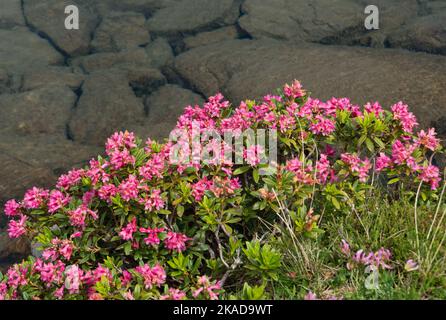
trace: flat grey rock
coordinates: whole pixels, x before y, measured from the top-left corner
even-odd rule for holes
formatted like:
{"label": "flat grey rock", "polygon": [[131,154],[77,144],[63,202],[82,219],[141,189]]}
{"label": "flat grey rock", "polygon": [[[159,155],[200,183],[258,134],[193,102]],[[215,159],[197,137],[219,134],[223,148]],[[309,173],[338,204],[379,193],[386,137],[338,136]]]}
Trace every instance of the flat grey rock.
{"label": "flat grey rock", "polygon": [[85,78],[85,74],[77,73],[73,72],[72,68],[55,66],[51,66],[53,67],[37,68],[27,71],[23,75],[23,79],[22,90],[27,91],[47,86],[54,85],[64,85],[68,87],[73,90],[78,90],[82,83]]}
{"label": "flat grey rock", "polygon": [[164,34],[175,34],[180,33],[195,32],[201,29],[234,23],[238,16],[238,1],[230,0],[221,0],[217,1],[211,0],[182,0],[157,11],[154,14],[148,21],[149,31]]}
{"label": "flat grey rock", "polygon": [[0,134],[9,134],[13,133],[32,136],[39,134],[50,134],[56,136],[65,137],[65,131],[67,122],[70,116],[71,110],[77,99],[76,95],[66,86],[56,85],[58,86],[48,86],[18,94],[6,94],[0,95]]}
{"label": "flat grey rock", "polygon": [[158,38],[146,46],[145,49],[146,53],[151,65],[157,68],[161,68],[173,62],[174,56],[172,48],[166,39],[162,38]]}
{"label": "flat grey rock", "polygon": [[37,67],[62,64],[64,59],[62,55],[53,48],[48,42],[26,28],[17,28],[10,30],[4,30],[0,29],[0,43],[9,45],[0,45],[0,68],[10,72],[20,73]]}
{"label": "flat grey rock", "polygon": [[126,13],[112,13],[104,17],[96,31],[91,45],[93,52],[116,52],[136,48],[147,45],[151,40],[149,32],[146,26],[146,19],[144,14],[128,12]]}
{"label": "flat grey rock", "polygon": [[2,0],[0,3],[0,28],[10,28],[18,25],[21,26],[25,26],[25,21],[24,17],[22,13],[21,0]]}
{"label": "flat grey rock", "polygon": [[74,140],[79,143],[102,146],[106,140],[113,132],[126,129],[126,123],[141,123],[144,116],[144,107],[141,99],[136,97],[129,84],[128,76],[123,73],[115,71],[95,73],[86,79],[82,88],[82,94],[72,116],[69,126],[71,134]]}
{"label": "flat grey rock", "polygon": [[190,105],[194,106],[203,104],[204,100],[200,95],[176,85],[167,85],[161,87],[147,98],[146,102],[146,106],[148,110],[148,118],[145,122],[146,130],[141,133],[146,137],[149,137],[153,139],[159,139],[168,138],[169,134],[174,128],[180,115],[184,112],[184,108]]}
{"label": "flat grey rock", "polygon": [[189,50],[198,47],[217,43],[229,40],[234,40],[238,38],[239,34],[237,28],[234,26],[227,26],[211,31],[199,33],[199,34],[185,38],[184,41],[185,49]]}
{"label": "flat grey rock", "polygon": [[[88,54],[90,47],[91,35],[98,23],[98,19],[93,8],[88,5],[88,1],[80,0],[23,0],[25,17],[28,24],[34,29],[49,39],[60,50],[70,56],[74,56]],[[79,9],[79,30],[67,30],[65,27],[65,18],[66,20],[65,8],[69,5],[76,5]]]}

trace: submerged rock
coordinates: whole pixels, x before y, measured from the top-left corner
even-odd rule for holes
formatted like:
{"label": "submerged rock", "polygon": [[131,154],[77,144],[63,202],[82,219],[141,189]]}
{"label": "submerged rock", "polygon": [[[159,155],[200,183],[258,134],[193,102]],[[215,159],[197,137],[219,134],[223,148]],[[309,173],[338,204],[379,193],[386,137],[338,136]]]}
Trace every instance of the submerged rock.
{"label": "submerged rock", "polygon": [[[86,1],[82,0],[23,0],[24,12],[26,20],[30,27],[52,42],[61,52],[70,56],[75,56],[89,53],[90,47],[91,35],[95,28],[98,22],[98,18],[94,11],[94,8],[91,8]],[[79,30],[67,30],[65,27],[65,7],[69,5],[76,5],[79,9]]]}
{"label": "submerged rock", "polygon": [[159,139],[168,138],[169,134],[174,128],[179,117],[183,112],[185,107],[190,106],[201,105],[204,103],[204,99],[199,95],[189,90],[180,87],[176,85],[167,85],[160,88],[149,96],[146,101],[146,105],[148,112],[148,118],[144,125],[147,128],[142,133],[154,139]]}
{"label": "submerged rock", "polygon": [[63,137],[65,136],[66,125],[70,115],[71,109],[74,105],[77,99],[76,95],[68,87],[59,85],[48,86],[18,94],[6,94],[0,95],[0,133],[3,135],[12,133],[25,135],[48,134]]}
{"label": "submerged rock", "polygon": [[128,12],[130,13],[113,13],[104,17],[101,22],[95,33],[94,38],[91,44],[93,52],[116,52],[140,47],[148,44],[151,40],[149,32],[146,26],[146,20],[143,14]]}
{"label": "submerged rock", "polygon": [[6,30],[0,29],[0,43],[2,44],[0,47],[0,68],[13,73],[21,73],[27,70],[33,69],[39,66],[45,66],[62,64],[64,59],[63,56],[52,47],[49,42],[25,28],[16,28],[12,30]]}
{"label": "submerged rock", "polygon": [[126,124],[131,123],[140,123],[144,116],[144,107],[141,99],[137,98],[131,88],[127,76],[121,72],[103,72],[95,73],[86,79],[82,88],[82,94],[76,107],[69,125],[71,135],[74,141],[86,144],[102,145],[107,137],[117,130],[126,129]]}
{"label": "submerged rock", "polygon": [[211,0],[181,0],[154,13],[153,17],[148,20],[148,26],[150,31],[155,33],[173,35],[180,33],[185,33],[196,32],[203,29],[234,23],[239,15],[239,1],[233,0],[221,0],[217,1]]}
{"label": "submerged rock", "polygon": [[192,49],[198,47],[217,43],[229,40],[234,40],[238,38],[239,34],[237,28],[234,26],[228,26],[211,31],[205,32],[200,33],[194,36],[191,36],[184,39],[184,45],[186,50]]}
{"label": "submerged rock", "polygon": [[64,85],[68,87],[73,90],[78,90],[81,86],[85,78],[85,74],[77,73],[73,72],[72,68],[67,67],[55,66],[49,67],[37,68],[27,71],[23,75],[23,82],[21,90],[26,91],[32,90],[38,88],[49,86]]}
{"label": "submerged rock", "polygon": [[22,13],[21,0],[2,0],[0,3],[0,28],[10,28],[16,26],[25,26],[25,21],[24,17]]}

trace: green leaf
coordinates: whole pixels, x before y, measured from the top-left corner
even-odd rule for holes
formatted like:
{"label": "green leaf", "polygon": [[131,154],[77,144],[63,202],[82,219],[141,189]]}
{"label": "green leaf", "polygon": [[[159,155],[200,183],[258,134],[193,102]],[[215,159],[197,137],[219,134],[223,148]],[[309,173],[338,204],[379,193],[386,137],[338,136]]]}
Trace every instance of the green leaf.
{"label": "green leaf", "polygon": [[259,181],[259,173],[258,169],[255,169],[253,172],[253,178],[256,183],[260,182]]}
{"label": "green leaf", "polygon": [[400,178],[396,177],[398,178],[394,178],[389,181],[388,184],[389,185],[396,183],[400,181]]}
{"label": "green leaf", "polygon": [[237,169],[232,173],[235,175],[239,175],[244,173],[251,169],[251,166],[244,166],[242,167],[241,167]]}
{"label": "green leaf", "polygon": [[177,206],[177,211],[176,211],[178,216],[181,218],[183,215],[185,210],[184,206],[180,205]]}
{"label": "green leaf", "polygon": [[127,242],[124,246],[124,251],[125,255],[130,255],[130,254],[132,251],[131,243],[129,242]]}
{"label": "green leaf", "polygon": [[341,207],[339,202],[335,197],[331,197],[331,201],[333,205],[334,205],[337,210],[340,210]]}
{"label": "green leaf", "polygon": [[374,137],[373,139],[376,144],[382,149],[386,148],[385,147],[385,145],[383,141],[377,137]]}
{"label": "green leaf", "polygon": [[373,143],[370,138],[367,138],[366,141],[366,145],[368,149],[370,152],[374,152],[375,148]]}

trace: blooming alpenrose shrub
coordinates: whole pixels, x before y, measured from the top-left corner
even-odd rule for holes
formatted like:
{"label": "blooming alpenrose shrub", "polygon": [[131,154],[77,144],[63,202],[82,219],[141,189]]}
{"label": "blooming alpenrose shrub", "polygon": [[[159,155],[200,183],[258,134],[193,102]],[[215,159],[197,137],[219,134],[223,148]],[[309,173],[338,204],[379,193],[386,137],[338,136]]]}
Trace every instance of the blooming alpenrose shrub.
{"label": "blooming alpenrose shrub", "polygon": [[[41,253],[13,266],[0,278],[0,299],[219,299],[228,284],[251,279],[269,281],[276,278],[276,271],[281,265],[281,255],[268,245],[260,245],[255,236],[264,233],[265,223],[258,222],[281,223],[276,213],[284,210],[294,221],[296,235],[313,238],[324,232],[318,228],[319,212],[347,213],[364,201],[364,193],[369,187],[389,184],[396,192],[403,183],[406,190],[419,189],[427,199],[440,185],[439,169],[429,159],[442,149],[433,129],[416,131],[417,119],[401,101],[385,110],[376,102],[359,107],[346,98],[321,101],[310,97],[298,81],[286,85],[279,95],[267,95],[261,102],[245,101],[233,108],[219,93],[202,106],[188,106],[177,122],[177,138],[161,143],[148,139],[145,143],[129,132],[114,133],[106,142],[105,156],[91,160],[88,167],[71,171],[61,176],[53,190],[35,187],[27,191],[22,201],[10,200],[6,204],[4,212],[10,219],[8,230],[10,238],[27,237]],[[384,250],[376,253],[348,255],[352,263],[385,265],[390,253]],[[269,130],[275,138],[267,145],[256,142],[243,134],[247,131]],[[219,138],[233,132],[242,142],[241,163],[232,160],[237,147]],[[266,152],[276,149],[276,161],[265,163]],[[196,140],[193,131],[200,135]]]}

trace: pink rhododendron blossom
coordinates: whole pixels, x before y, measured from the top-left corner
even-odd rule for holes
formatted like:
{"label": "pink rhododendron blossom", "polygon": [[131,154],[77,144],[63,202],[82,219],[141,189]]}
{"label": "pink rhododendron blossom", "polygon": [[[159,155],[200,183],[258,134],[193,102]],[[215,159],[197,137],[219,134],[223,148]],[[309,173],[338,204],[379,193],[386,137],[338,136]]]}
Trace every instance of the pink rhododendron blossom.
{"label": "pink rhododendron blossom", "polygon": [[371,103],[367,103],[364,107],[365,111],[366,111],[369,113],[373,113],[376,117],[380,117],[384,112],[384,111],[381,106],[378,102],[376,102],[372,104]]}
{"label": "pink rhododendron blossom", "polygon": [[100,199],[108,202],[111,203],[111,198],[115,196],[118,192],[118,188],[115,185],[111,184],[105,184],[99,189],[98,194],[98,195]]}
{"label": "pink rhododendron blossom", "polygon": [[156,245],[160,244],[160,241],[159,234],[165,231],[165,229],[163,228],[156,228],[152,229],[148,228],[141,228],[138,230],[142,233],[146,233],[148,234],[144,241],[147,245]]}
{"label": "pink rhododendron blossom", "polygon": [[375,168],[378,172],[382,171],[387,168],[389,168],[392,164],[392,163],[391,159],[382,152],[381,152],[379,156],[376,159],[376,164]]}
{"label": "pink rhododendron blossom", "polygon": [[21,205],[20,204],[16,202],[17,201],[13,199],[8,201],[7,201],[5,205],[4,210],[6,216],[11,217],[17,216],[21,214],[20,209]]}
{"label": "pink rhododendron blossom", "polygon": [[392,146],[392,161],[397,164],[413,163],[414,159],[411,154],[415,151],[416,147],[415,145],[403,144],[400,140],[396,140]]}
{"label": "pink rhododendron blossom", "polygon": [[51,191],[48,203],[48,212],[53,213],[63,208],[69,203],[71,198],[69,196],[58,190],[55,190]]}
{"label": "pink rhododendron blossom", "polygon": [[324,151],[323,149],[323,154],[327,155],[329,157],[334,157],[336,154],[336,150],[331,146],[327,144],[325,147]]}
{"label": "pink rhododendron blossom", "polygon": [[28,281],[26,277],[27,270],[23,268],[16,266],[12,266],[12,267],[8,269],[7,274],[8,279],[7,283],[9,287],[16,288],[16,290],[19,286],[23,286],[27,285]]}
{"label": "pink rhododendron blossom", "polygon": [[191,239],[186,236],[186,235],[169,231],[167,234],[166,238],[164,241],[166,248],[170,250],[174,250],[180,252],[184,251],[186,248],[186,241],[191,240]]}
{"label": "pink rhododendron blossom", "polygon": [[168,294],[160,296],[160,300],[183,300],[186,296],[186,294],[182,291],[178,289],[173,288],[169,288]]}
{"label": "pink rhododendron blossom", "polygon": [[279,127],[281,132],[283,133],[294,128],[296,122],[294,116],[284,115],[283,115],[279,117]]}
{"label": "pink rhododendron blossom", "polygon": [[39,259],[37,259],[33,269],[40,273],[40,277],[43,282],[45,282],[47,287],[50,287],[52,284],[61,282],[65,268],[65,266],[60,260],[55,263],[50,262],[46,263]]}
{"label": "pink rhododendron blossom", "polygon": [[85,174],[84,170],[80,169],[76,170],[71,170],[66,174],[59,177],[56,187],[62,189],[66,189],[66,190],[76,185],[80,182],[82,178]]}
{"label": "pink rhododendron blossom", "polygon": [[22,235],[26,233],[26,226],[27,216],[23,215],[21,215],[19,220],[18,221],[14,220],[10,220],[8,227],[8,234],[10,238],[18,238],[22,236]]}
{"label": "pink rhododendron blossom", "polygon": [[138,190],[139,182],[135,175],[130,175],[127,179],[120,184],[118,189],[120,195],[122,199],[126,201],[135,200],[138,198]]}
{"label": "pink rhododendron blossom", "polygon": [[87,206],[89,206],[93,201],[97,193],[96,190],[92,190],[85,192],[85,193],[82,198],[82,203]]}
{"label": "pink rhododendron blossom", "polygon": [[419,177],[423,182],[426,182],[430,184],[432,190],[433,190],[437,189],[441,180],[439,170],[439,168],[435,166],[431,165],[426,165],[428,166],[423,166],[421,169],[421,173]]}
{"label": "pink rhododendron blossom", "polygon": [[155,210],[159,210],[163,208],[165,204],[165,203],[161,196],[161,190],[157,189],[152,189],[149,195],[146,195],[142,198],[139,201],[140,204],[144,205],[144,210],[151,212]]}
{"label": "pink rhododendron blossom", "polygon": [[326,183],[328,179],[332,172],[329,161],[327,155],[323,154],[321,154],[320,158],[316,163],[316,172],[317,178],[319,181],[319,183]]}
{"label": "pink rhododendron blossom", "polygon": [[126,166],[127,165],[134,165],[135,161],[135,157],[131,155],[129,150],[125,149],[123,150],[113,150],[110,154],[110,162],[114,169],[118,170]]}
{"label": "pink rhododendron blossom", "polygon": [[222,110],[228,108],[230,104],[229,102],[224,100],[224,96],[221,93],[217,93],[216,95],[209,98],[207,103],[204,104],[203,109],[208,115],[210,117],[219,117],[221,113]]}
{"label": "pink rhododendron blossom", "polygon": [[196,183],[192,185],[192,194],[196,201],[201,201],[204,195],[205,191],[211,189],[213,185],[213,182],[211,181],[206,177],[200,180]]}
{"label": "pink rhododendron blossom", "polygon": [[49,195],[49,191],[39,188],[33,187],[32,189],[28,190],[25,194],[23,202],[25,208],[30,209],[36,209],[40,208],[47,199]]}
{"label": "pink rhododendron blossom", "polygon": [[434,151],[439,147],[439,139],[435,137],[437,135],[434,128],[430,128],[427,133],[423,130],[420,131],[417,136],[417,140],[416,138],[414,142],[424,146],[428,149]]}
{"label": "pink rhododendron blossom", "polygon": [[106,149],[107,153],[108,153],[114,150],[130,149],[136,147],[136,141],[134,133],[131,133],[127,131],[123,132],[115,133],[109,138],[108,139],[106,145]]}
{"label": "pink rhododendron blossom", "polygon": [[8,289],[6,283],[2,283],[4,282],[0,283],[0,301],[5,300],[5,299],[7,292]]}
{"label": "pink rhododendron blossom", "polygon": [[287,171],[293,172],[295,175],[294,180],[297,182],[309,185],[312,185],[316,183],[315,175],[314,171],[313,166],[309,165],[304,165],[299,159],[295,158],[288,161],[285,167]]}
{"label": "pink rhododendron blossom", "polygon": [[143,277],[145,286],[146,289],[150,289],[154,286],[158,286],[158,287],[165,283],[166,279],[166,274],[163,268],[158,264],[156,264],[152,269],[149,265],[145,264],[144,266],[138,266],[135,270]]}
{"label": "pink rhododendron blossom", "polygon": [[211,283],[210,278],[204,275],[205,276],[198,277],[197,285],[198,283],[198,288],[193,291],[192,295],[196,298],[201,294],[206,295],[212,300],[218,300],[219,295],[218,291],[221,290],[220,282]]}
{"label": "pink rhododendron blossom", "polygon": [[133,234],[138,230],[136,217],[135,219],[134,217],[131,222],[126,225],[119,233],[120,237],[124,240],[133,240]]}
{"label": "pink rhododendron blossom", "polygon": [[83,203],[82,205],[77,208],[77,209],[69,211],[68,214],[70,221],[71,225],[75,226],[76,227],[81,227],[81,228],[85,227],[85,219],[89,216],[90,216],[94,219],[98,218],[97,212],[90,209],[85,205]]}
{"label": "pink rhododendron blossom", "polygon": [[48,248],[43,251],[42,256],[45,260],[53,260],[53,261],[61,257],[64,257],[67,261],[70,260],[74,247],[73,242],[70,240],[60,240],[59,238],[55,238],[50,242],[52,243],[52,247]]}
{"label": "pink rhododendron blossom", "polygon": [[299,98],[304,96],[305,92],[301,84],[298,80],[296,80],[290,85],[286,84],[284,87],[284,92],[285,96],[286,96],[293,99]]}
{"label": "pink rhododendron blossom", "polygon": [[77,231],[73,233],[70,237],[71,239],[83,237],[82,236],[83,233],[81,231]]}
{"label": "pink rhododendron blossom", "polygon": [[345,153],[341,155],[341,159],[344,163],[348,165],[351,172],[353,173],[357,173],[359,178],[359,181],[364,182],[366,182],[368,178],[369,172],[372,167],[370,160],[368,159],[361,160],[358,156],[354,154]]}
{"label": "pink rhododendron blossom", "polygon": [[335,125],[333,120],[325,118],[321,115],[317,115],[315,118],[315,122],[313,122],[310,126],[310,131],[315,134],[320,134],[324,136],[325,136],[329,135],[335,131]]}
{"label": "pink rhododendron blossom", "polygon": [[414,128],[414,127],[418,125],[417,120],[414,114],[408,111],[408,106],[402,103],[403,102],[398,102],[398,103],[394,105],[391,108],[392,113],[393,111],[393,116],[395,120],[399,120],[404,131],[408,133],[412,133]]}
{"label": "pink rhododendron blossom", "polygon": [[239,178],[231,178],[233,179],[226,177],[227,178],[214,177],[213,183],[211,187],[210,188],[211,192],[217,197],[228,196],[232,195],[238,190],[242,187],[240,183]]}
{"label": "pink rhododendron blossom", "polygon": [[55,293],[53,294],[55,298],[59,300],[63,299],[64,295],[64,293],[65,287],[63,286],[53,292]]}
{"label": "pink rhododendron blossom", "polygon": [[159,154],[154,154],[150,160],[148,160],[146,164],[139,168],[139,173],[144,179],[149,180],[150,180],[155,177],[158,178],[162,178],[162,173],[165,167],[165,160],[163,155]]}
{"label": "pink rhododendron blossom", "polygon": [[95,159],[91,159],[89,163],[90,168],[85,172],[85,177],[86,177],[90,178],[93,185],[96,185],[101,182],[104,183],[108,183],[110,180],[110,174],[106,172],[106,170],[110,165],[106,160],[99,161]]}
{"label": "pink rhododendron blossom", "polygon": [[121,280],[122,286],[126,287],[132,281],[133,277],[131,273],[126,270],[125,269],[122,273]]}

